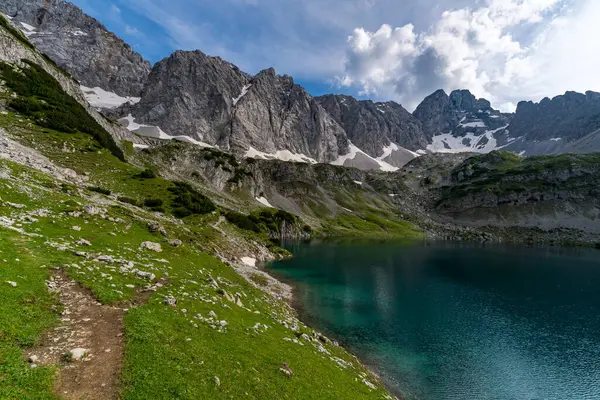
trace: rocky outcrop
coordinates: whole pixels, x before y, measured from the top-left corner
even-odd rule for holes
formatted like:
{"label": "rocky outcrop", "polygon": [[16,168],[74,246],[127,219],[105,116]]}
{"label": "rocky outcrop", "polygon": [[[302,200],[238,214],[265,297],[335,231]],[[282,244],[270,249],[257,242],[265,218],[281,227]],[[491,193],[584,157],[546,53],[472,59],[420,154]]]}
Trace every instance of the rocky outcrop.
{"label": "rocky outcrop", "polygon": [[598,186],[600,182],[600,160],[597,155],[561,155],[549,157],[520,158],[508,152],[493,152],[488,154],[470,158],[454,168],[451,173],[451,181],[440,187],[439,197],[435,207],[438,213],[449,216],[459,222],[477,226],[490,225],[503,227],[512,226],[532,227],[544,229],[562,228],[579,229],[590,232],[600,233],[600,207]]}
{"label": "rocky outcrop", "polygon": [[334,161],[339,155],[348,153],[348,140],[342,127],[300,86],[295,84],[291,77],[276,75],[273,69],[264,70],[255,76],[251,76],[239,70],[236,66],[217,57],[210,57],[199,51],[179,51],[156,64],[152,71],[142,94],[142,99],[131,111],[137,122],[149,125],[158,126],[169,135],[184,135],[238,154],[244,154],[251,148],[268,154],[286,150],[292,153],[301,154],[321,162]]}
{"label": "rocky outcrop", "polygon": [[526,102],[520,102],[508,129],[511,137],[517,139],[505,149],[528,155],[569,153],[567,152],[584,153],[599,151],[600,147],[596,133],[600,128],[600,93],[588,91],[584,94],[573,92],[567,92],[563,95],[554,97],[553,99],[545,98],[540,103]]}
{"label": "rocky outcrop", "polygon": [[394,102],[377,103],[370,101],[359,101],[350,96],[330,94],[315,98],[344,129],[352,143],[357,146],[372,157],[381,157],[384,153],[384,148],[393,143],[413,151],[427,148],[427,140],[423,132],[421,122],[413,116],[399,104]]}
{"label": "rocky outcrop", "polygon": [[101,23],[84,13],[81,9],[70,3],[63,0],[3,0],[0,4],[0,10],[11,18],[26,34],[31,42],[42,52],[46,54],[61,67],[70,73],[86,87],[97,87],[125,96],[138,96],[151,69],[150,63],[146,61],[128,45],[115,35],[107,30]]}

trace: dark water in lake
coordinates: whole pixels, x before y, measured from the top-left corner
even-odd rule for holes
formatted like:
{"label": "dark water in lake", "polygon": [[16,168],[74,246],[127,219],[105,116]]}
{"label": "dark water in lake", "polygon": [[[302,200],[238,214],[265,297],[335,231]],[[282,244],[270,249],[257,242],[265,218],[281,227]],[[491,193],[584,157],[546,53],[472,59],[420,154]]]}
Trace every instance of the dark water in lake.
{"label": "dark water in lake", "polygon": [[269,265],[270,272],[297,286],[297,300],[304,321],[335,337],[377,370],[389,386],[408,399],[445,400],[575,400],[600,399],[600,251],[589,249],[568,249],[429,243],[408,244],[337,242],[288,245],[296,258]]}

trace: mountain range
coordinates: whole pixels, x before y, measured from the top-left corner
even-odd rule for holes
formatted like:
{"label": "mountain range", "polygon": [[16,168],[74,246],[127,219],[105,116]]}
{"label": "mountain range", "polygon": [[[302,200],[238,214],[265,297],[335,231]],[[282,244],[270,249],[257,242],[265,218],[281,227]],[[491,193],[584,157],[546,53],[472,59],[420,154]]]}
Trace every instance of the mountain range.
{"label": "mountain range", "polygon": [[138,146],[151,146],[161,140],[180,140],[206,147],[214,147],[245,157],[349,166],[367,170],[394,171],[421,154],[443,152],[461,152],[484,153],[502,149],[525,155],[593,152],[600,150],[600,93],[590,92],[583,94],[572,92],[539,102],[519,102],[515,113],[503,113],[493,108],[489,100],[477,98],[467,90],[456,90],[448,94],[441,89],[425,98],[412,113],[394,101],[376,102],[335,94],[313,97],[290,76],[277,74],[271,67],[253,75],[218,57],[211,57],[199,51],[177,51],[153,66],[100,23],[72,4],[62,0],[6,0],[0,6],[0,10],[19,26],[33,44],[78,80],[90,104],[137,135]]}

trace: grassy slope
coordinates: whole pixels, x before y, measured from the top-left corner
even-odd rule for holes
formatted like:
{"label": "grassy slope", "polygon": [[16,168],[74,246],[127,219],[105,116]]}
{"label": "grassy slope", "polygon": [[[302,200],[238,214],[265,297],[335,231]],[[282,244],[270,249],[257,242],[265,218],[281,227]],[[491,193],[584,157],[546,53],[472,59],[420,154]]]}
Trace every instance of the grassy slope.
{"label": "grassy slope", "polygon": [[[9,399],[52,398],[54,369],[50,367],[28,368],[22,350],[37,344],[43,332],[57,323],[59,308],[56,297],[47,291],[45,284],[51,268],[61,267],[75,280],[90,288],[100,302],[108,304],[130,302],[149,282],[111,262],[107,263],[75,256],[72,251],[84,251],[130,261],[169,283],[151,296],[145,305],[130,310],[126,317],[126,344],[123,399],[172,398],[318,398],[390,398],[385,389],[357,360],[335,344],[318,339],[319,334],[296,320],[291,309],[250,284],[229,267],[207,253],[227,252],[227,245],[236,240],[241,248],[254,246],[245,240],[266,244],[263,237],[226,224],[220,229],[212,228],[219,215],[185,217],[185,226],[141,208],[118,202],[115,195],[110,197],[56,181],[51,177],[15,163],[0,159],[0,216],[13,220],[9,225],[40,236],[29,236],[0,226],[0,256],[8,266],[0,270],[0,396]],[[22,102],[17,104],[10,91],[0,91],[0,103],[19,105],[28,116],[0,112],[0,125],[11,138],[39,151],[58,165],[89,176],[89,184],[140,201],[150,198],[173,200],[172,183],[162,178],[138,179],[142,169],[122,161],[122,154],[108,149],[103,137],[89,127],[79,126],[75,117],[65,129],[59,124],[49,124],[56,110],[71,118],[80,107],[62,95],[40,70],[32,66],[27,82],[19,82],[10,69],[4,68],[5,85],[20,94]],[[163,237],[147,230],[147,221],[159,218],[172,238],[183,239],[184,246],[175,248],[163,242],[164,251],[159,254],[138,248],[142,241],[159,242]],[[104,216],[79,214],[92,198],[107,210]],[[216,328],[206,318],[212,310],[227,324],[225,328]],[[223,296],[223,289],[232,294],[240,292],[243,307],[232,303]],[[286,361],[294,371],[293,379],[287,378],[278,368]],[[165,306],[163,299],[168,294],[179,299],[176,307]],[[125,152],[140,166],[145,164],[125,145]],[[28,220],[32,211],[46,209],[46,214]],[[78,238],[92,242],[92,247],[77,245]],[[23,204],[24,208],[15,208],[8,203]],[[15,288],[8,281],[17,283]]]}
{"label": "grassy slope", "polygon": [[[382,398],[384,389],[371,390],[362,381],[363,368],[338,346],[324,345],[332,357],[317,352],[316,342],[300,340],[303,345],[282,340],[297,337],[302,332],[315,334],[301,323],[296,333],[281,323],[296,324],[288,308],[249,284],[231,268],[199,250],[191,241],[177,248],[163,244],[164,251],[159,254],[139,250],[139,243],[146,240],[159,242],[161,238],[149,232],[139,217],[152,218],[151,214],[139,209],[129,209],[118,206],[108,207],[108,216],[120,222],[112,222],[99,216],[70,216],[64,212],[80,209],[73,201],[88,205],[89,201],[74,192],[64,193],[58,183],[43,175],[6,161],[0,161],[0,170],[7,171],[12,179],[0,179],[0,192],[4,201],[26,205],[25,209],[16,209],[5,204],[0,208],[0,215],[16,219],[25,212],[44,208],[50,211],[49,216],[30,223],[21,222],[27,232],[43,234],[42,238],[28,237],[1,228],[1,253],[11,267],[2,269],[0,320],[9,322],[0,328],[2,366],[1,393],[7,398],[51,398],[52,371],[46,368],[28,369],[19,349],[35,344],[41,333],[57,321],[52,309],[55,301],[44,288],[50,267],[67,264],[70,276],[90,287],[102,303],[128,301],[137,291],[126,286],[143,287],[147,282],[128,273],[122,273],[117,266],[83,259],[72,255],[71,250],[91,251],[136,262],[141,267],[169,280],[169,284],[151,297],[147,305],[131,310],[126,317],[127,342],[124,399],[167,398],[228,398],[241,396],[256,398]],[[223,333],[194,317],[198,313],[206,317],[211,310],[229,323]],[[244,309],[227,301],[211,284],[213,278],[229,293],[243,293]],[[163,222],[173,237],[190,237],[177,225]],[[293,379],[286,378],[279,370],[280,363],[286,361],[295,371]],[[162,304],[165,294],[178,298],[178,306],[174,308]],[[92,248],[76,246],[75,241],[80,238],[92,241]],[[334,355],[353,365],[342,369],[332,359]],[[268,325],[266,332],[257,333],[251,328],[257,323]],[[5,281],[17,281],[17,288],[10,287]],[[58,244],[68,247],[67,251],[57,251]],[[221,380],[220,388],[215,385],[215,375]],[[73,225],[81,226],[81,231],[70,230]]]}
{"label": "grassy slope", "polygon": [[[105,196],[62,185],[41,174],[26,171],[20,166],[2,162],[3,167],[26,184],[4,181],[0,193],[4,200],[27,205],[26,210],[49,208],[54,216],[28,225],[26,231],[43,233],[44,239],[23,237],[17,234],[2,232],[13,238],[2,245],[3,254],[10,251],[26,252],[36,248],[36,257],[20,257],[21,263],[15,271],[32,271],[20,276],[2,276],[3,280],[19,281],[17,288],[2,286],[2,296],[15,296],[11,307],[3,308],[0,319],[18,316],[29,294],[20,292],[30,285],[36,288],[39,297],[47,300],[34,302],[33,311],[44,316],[22,321],[16,332],[32,332],[26,342],[3,331],[3,358],[12,361],[3,371],[3,393],[10,393],[10,398],[50,398],[51,370],[42,368],[30,371],[20,355],[19,346],[26,347],[34,343],[44,329],[56,321],[44,283],[48,271],[41,264],[51,267],[67,264],[70,276],[92,289],[100,301],[111,303],[131,299],[136,291],[125,285],[144,286],[146,282],[129,274],[122,274],[117,267],[111,268],[78,258],[67,252],[58,252],[46,242],[71,245],[80,237],[91,241],[94,253],[107,254],[148,265],[157,278],[168,277],[170,284],[151,297],[147,305],[133,310],[126,317],[127,343],[124,398],[140,399],[155,398],[228,398],[241,395],[252,398],[380,398],[386,393],[383,389],[371,390],[361,380],[365,371],[353,358],[336,346],[324,345],[332,356],[324,355],[317,350],[315,342],[300,341],[305,345],[284,341],[283,337],[296,338],[302,331],[313,333],[303,325],[297,333],[282,325],[281,321],[295,322],[286,306],[271,299],[236,274],[233,269],[204,253],[219,247],[219,233],[210,227],[216,216],[186,218],[188,232],[176,224],[162,222],[173,235],[186,241],[185,247],[173,248],[163,244],[165,251],[158,256],[137,250],[143,240],[159,241],[135,215],[152,218],[150,211],[117,205],[107,208],[111,217],[124,221],[116,223],[95,217],[71,217],[64,213],[79,208],[73,201],[86,204],[85,196]],[[8,114],[0,116],[0,125],[21,142],[37,149],[60,165],[90,175],[90,183],[140,200],[149,197],[169,196],[169,182],[161,178],[142,180],[135,178],[142,170],[122,162],[104,149],[98,149],[91,137],[83,134],[69,134],[38,128],[22,117]],[[211,275],[230,293],[244,292],[243,302],[249,311],[227,302],[210,284]],[[199,313],[206,317],[211,310],[228,323],[226,334],[219,332],[193,316]],[[288,362],[295,372],[293,380],[286,378],[279,370],[280,362]],[[178,308],[162,305],[165,294],[178,297]],[[8,207],[0,207],[0,215],[14,216],[18,211]],[[265,333],[256,333],[251,328],[257,323],[269,325]],[[343,369],[333,359],[333,355],[353,364]],[[29,186],[34,198],[15,188]],[[75,225],[83,227],[80,233],[69,229]],[[221,387],[216,386],[214,376],[219,376]],[[25,388],[36,388],[32,393],[24,392]],[[168,262],[152,261],[159,258]]]}
{"label": "grassy slope", "polygon": [[[600,156],[596,154],[586,154],[578,155],[568,154],[522,158],[504,151],[500,151],[473,157],[467,160],[452,173],[456,177],[461,172],[470,174],[466,181],[453,186],[447,190],[446,196],[452,198],[461,197],[471,193],[488,192],[498,195],[505,195],[511,193],[518,193],[533,190],[556,189],[556,182],[547,178],[546,175],[556,173],[573,171],[580,168],[596,170],[600,169]],[[581,185],[579,177],[561,181],[561,189],[568,189],[570,185],[577,186]]]}

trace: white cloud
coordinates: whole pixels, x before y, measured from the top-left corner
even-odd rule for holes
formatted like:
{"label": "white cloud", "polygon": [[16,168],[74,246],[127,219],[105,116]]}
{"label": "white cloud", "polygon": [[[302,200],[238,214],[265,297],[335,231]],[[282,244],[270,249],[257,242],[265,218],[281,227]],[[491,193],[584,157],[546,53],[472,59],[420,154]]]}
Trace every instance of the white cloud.
{"label": "white cloud", "polygon": [[[544,96],[556,95],[569,89],[582,90],[600,88],[600,79],[594,69],[600,59],[596,50],[600,34],[597,21],[600,16],[600,3],[594,0],[582,0],[572,9],[566,8],[564,0],[487,0],[485,6],[476,9],[464,8],[446,11],[425,31],[416,34],[411,24],[393,29],[386,24],[373,33],[358,27],[348,39],[345,72],[339,79],[341,85],[355,86],[365,93],[376,93],[376,97],[397,99],[412,109],[425,96],[440,88],[448,90],[468,87],[475,95],[490,99],[498,107],[508,108],[521,99],[539,99]],[[524,30],[527,34],[517,39]]]}

